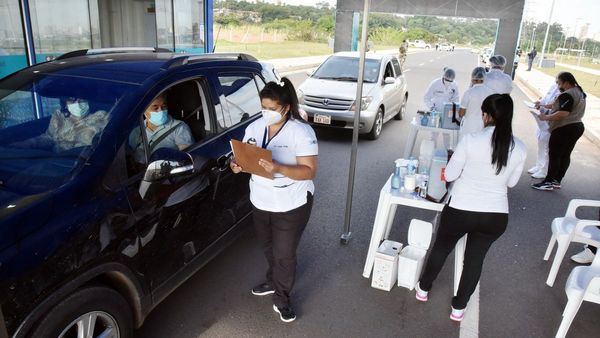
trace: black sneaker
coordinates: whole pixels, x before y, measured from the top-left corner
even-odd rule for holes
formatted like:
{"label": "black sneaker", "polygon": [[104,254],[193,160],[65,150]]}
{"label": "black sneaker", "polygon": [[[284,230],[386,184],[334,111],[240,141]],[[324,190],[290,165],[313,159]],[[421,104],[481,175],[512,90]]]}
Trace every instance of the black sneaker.
{"label": "black sneaker", "polygon": [[253,295],[262,296],[272,294],[275,292],[272,286],[266,282],[254,287],[251,291]]}
{"label": "black sneaker", "polygon": [[551,191],[555,189],[553,184],[552,182],[548,182],[544,181],[539,183],[533,184],[532,183],[531,187],[538,190],[548,191]]}
{"label": "black sneaker", "polygon": [[275,305],[273,305],[273,307],[274,311],[278,313],[280,315],[280,319],[284,322],[288,323],[293,321],[297,318],[295,313],[289,306],[284,308],[279,308]]}
{"label": "black sneaker", "polygon": [[552,180],[551,182],[554,189],[561,189],[561,183],[556,180]]}

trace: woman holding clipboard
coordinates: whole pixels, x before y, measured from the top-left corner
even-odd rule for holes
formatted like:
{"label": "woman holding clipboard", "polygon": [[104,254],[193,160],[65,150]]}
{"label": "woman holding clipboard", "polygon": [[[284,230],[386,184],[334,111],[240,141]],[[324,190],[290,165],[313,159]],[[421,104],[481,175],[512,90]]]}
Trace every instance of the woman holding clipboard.
{"label": "woman holding clipboard", "polygon": [[[258,164],[267,172],[273,175],[273,179],[252,175],[250,181],[250,199],[253,205],[253,219],[257,235],[268,263],[266,280],[252,289],[253,294],[259,296],[273,294],[273,308],[283,322],[292,322],[297,318],[290,304],[290,294],[294,284],[297,261],[296,252],[300,239],[310,217],[312,207],[314,188],[312,180],[316,174],[317,166],[318,144],[314,131],[300,115],[296,93],[292,83],[285,77],[279,82],[269,82],[260,92],[262,111],[262,117],[253,122],[246,128],[243,142],[254,143],[272,152],[272,162],[261,158]],[[239,173],[244,170],[233,160],[229,166],[234,173]]]}

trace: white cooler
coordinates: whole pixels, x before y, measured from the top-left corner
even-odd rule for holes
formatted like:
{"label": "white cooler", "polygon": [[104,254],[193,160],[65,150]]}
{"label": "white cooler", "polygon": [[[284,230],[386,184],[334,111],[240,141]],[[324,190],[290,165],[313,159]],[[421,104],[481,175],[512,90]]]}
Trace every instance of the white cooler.
{"label": "white cooler", "polygon": [[398,274],[397,285],[412,290],[418,281],[431,240],[433,228],[431,223],[416,219],[412,219],[408,231],[408,244],[400,253],[398,260]]}
{"label": "white cooler", "polygon": [[390,291],[396,281],[398,270],[398,255],[402,247],[401,243],[389,240],[385,240],[380,246],[374,256],[374,266],[371,287],[387,291]]}

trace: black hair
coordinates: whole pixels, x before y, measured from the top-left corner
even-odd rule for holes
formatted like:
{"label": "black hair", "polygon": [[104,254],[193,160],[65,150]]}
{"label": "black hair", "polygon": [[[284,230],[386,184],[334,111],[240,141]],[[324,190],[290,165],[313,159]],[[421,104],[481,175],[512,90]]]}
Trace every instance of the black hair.
{"label": "black hair", "polygon": [[513,102],[509,94],[492,94],[485,99],[482,104],[482,112],[487,113],[491,118],[495,127],[491,140],[492,154],[491,163],[496,165],[496,175],[500,174],[501,170],[507,165],[510,151],[514,148],[514,140],[512,132]]}
{"label": "black hair", "polygon": [[557,75],[557,79],[561,81],[562,82],[566,82],[578,88],[582,93],[585,99],[587,96],[583,89],[578,83],[575,78],[573,74],[569,72],[562,72]]}
{"label": "black hair", "polygon": [[297,120],[304,123],[306,121],[300,116],[298,99],[295,88],[289,79],[284,77],[278,82],[272,81],[266,84],[264,88],[261,90],[259,95],[261,100],[267,98],[277,102],[283,106],[289,105],[289,113],[285,118]]}

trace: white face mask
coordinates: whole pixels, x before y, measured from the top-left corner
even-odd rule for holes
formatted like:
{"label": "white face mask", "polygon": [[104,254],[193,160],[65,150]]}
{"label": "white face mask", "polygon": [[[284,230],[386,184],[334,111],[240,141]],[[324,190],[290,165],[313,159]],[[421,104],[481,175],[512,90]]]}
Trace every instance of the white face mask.
{"label": "white face mask", "polygon": [[76,102],[69,104],[67,104],[67,108],[69,112],[73,115],[77,117],[82,117],[86,115],[89,111],[89,105],[87,101],[78,101],[80,102]]}
{"label": "white face mask", "polygon": [[278,112],[276,111],[263,109],[262,112],[262,116],[265,121],[267,127],[268,126],[278,123],[283,117],[287,112],[283,114],[283,116]]}

